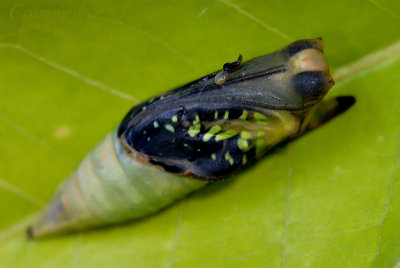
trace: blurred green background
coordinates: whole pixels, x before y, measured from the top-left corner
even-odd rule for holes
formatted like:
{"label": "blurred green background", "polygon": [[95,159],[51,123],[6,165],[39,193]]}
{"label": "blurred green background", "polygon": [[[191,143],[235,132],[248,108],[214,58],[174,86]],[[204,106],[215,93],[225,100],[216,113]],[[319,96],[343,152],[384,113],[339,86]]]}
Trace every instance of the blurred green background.
{"label": "blurred green background", "polygon": [[[108,267],[112,266],[159,267],[394,267],[400,260],[400,59],[400,4],[397,0],[273,1],[236,1],[232,0],[180,1],[40,1],[2,0],[0,6],[0,267]],[[273,51],[286,45],[293,39],[324,37],[326,55],[337,82],[329,95],[354,95],[358,101],[349,111],[322,127],[296,140],[231,180],[214,183],[155,215],[138,221],[98,230],[37,241],[26,241],[24,227],[51,197],[56,187],[77,165],[89,150],[117,125],[130,107],[140,101],[221,68],[223,63],[234,60],[240,52],[245,60]]]}

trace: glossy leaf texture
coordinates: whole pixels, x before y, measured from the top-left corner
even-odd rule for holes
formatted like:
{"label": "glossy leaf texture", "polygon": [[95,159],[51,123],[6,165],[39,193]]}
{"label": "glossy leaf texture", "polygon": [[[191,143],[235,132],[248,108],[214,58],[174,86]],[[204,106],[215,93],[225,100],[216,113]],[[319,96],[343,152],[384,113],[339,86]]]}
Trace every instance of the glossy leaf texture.
{"label": "glossy leaf texture", "polygon": [[[396,0],[316,1],[236,1],[232,0],[178,1],[13,1],[3,0],[0,6],[0,267],[233,267],[394,267],[400,260],[400,39],[400,5]],[[59,183],[74,169],[89,150],[117,125],[131,106],[140,101],[221,68],[223,63],[235,60],[240,52],[247,59],[268,53],[284,46],[294,39],[324,37],[327,58],[337,82],[328,96],[354,95],[358,101],[350,110],[323,126],[281,148],[230,180],[214,183],[155,215],[144,219],[107,228],[35,241],[26,241],[24,227],[51,197]]]}

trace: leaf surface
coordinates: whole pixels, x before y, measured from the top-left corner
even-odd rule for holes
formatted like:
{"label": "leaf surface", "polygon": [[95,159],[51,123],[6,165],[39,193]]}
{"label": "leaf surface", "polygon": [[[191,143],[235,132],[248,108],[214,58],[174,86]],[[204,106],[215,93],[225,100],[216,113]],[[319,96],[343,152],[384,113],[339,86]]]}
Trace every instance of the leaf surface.
{"label": "leaf surface", "polygon": [[[181,1],[38,1],[2,1],[0,7],[0,110],[0,267],[107,267],[111,266],[164,267],[256,267],[394,267],[400,260],[400,62],[400,6],[396,0],[344,1],[235,1],[231,0]],[[79,163],[86,153],[117,125],[131,106],[143,100],[218,69],[241,53],[245,60],[276,50],[294,39],[324,37],[326,55],[337,82],[328,97],[339,95],[354,95],[358,101],[350,110],[322,127],[292,142],[230,180],[211,184],[178,203],[152,216],[137,221],[97,230],[36,241],[25,240],[24,227],[51,197],[57,186]]]}

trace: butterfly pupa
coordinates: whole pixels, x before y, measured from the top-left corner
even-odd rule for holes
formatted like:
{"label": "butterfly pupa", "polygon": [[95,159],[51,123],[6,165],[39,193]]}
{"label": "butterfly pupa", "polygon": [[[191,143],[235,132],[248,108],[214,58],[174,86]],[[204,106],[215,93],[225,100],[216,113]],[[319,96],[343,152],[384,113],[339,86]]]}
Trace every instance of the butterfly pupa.
{"label": "butterfly pupa", "polygon": [[318,126],[344,111],[354,103],[354,97],[340,97],[325,101],[321,101],[334,83],[323,52],[322,38],[296,41],[277,51],[242,63],[242,56],[235,62],[225,64],[223,69],[146,101],[133,107],[114,131],[106,136],[83,160],[76,170],[60,185],[52,200],[28,230],[29,238],[40,237],[63,232],[83,229],[125,221],[149,215],[213,181],[227,178],[254,162],[275,146]]}

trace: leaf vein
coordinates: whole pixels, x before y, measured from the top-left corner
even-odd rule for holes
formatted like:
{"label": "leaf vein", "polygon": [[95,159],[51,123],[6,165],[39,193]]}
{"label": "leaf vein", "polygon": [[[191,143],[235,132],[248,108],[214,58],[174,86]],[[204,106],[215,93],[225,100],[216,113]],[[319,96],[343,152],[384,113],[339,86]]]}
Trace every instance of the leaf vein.
{"label": "leaf vein", "polygon": [[380,254],[380,250],[382,239],[383,226],[389,212],[389,208],[392,200],[393,194],[393,188],[397,178],[397,174],[400,168],[400,136],[399,139],[397,147],[397,154],[396,161],[393,172],[392,178],[388,187],[388,192],[385,204],[384,211],[384,212],[379,223],[379,227],[378,240],[377,247],[375,255],[374,260],[372,263],[372,267]]}
{"label": "leaf vein", "polygon": [[400,18],[400,16],[396,13],[386,7],[380,3],[374,0],[365,0],[370,3],[378,9],[379,9],[393,18],[397,19],[398,21]]}
{"label": "leaf vein", "polygon": [[55,154],[59,154],[57,151],[44,140],[41,139],[30,133],[22,127],[9,119],[2,115],[0,115],[0,121],[2,121],[6,124],[11,127],[17,132],[33,141],[39,145],[43,147],[49,151]]}
{"label": "leaf vein", "polygon": [[341,67],[334,72],[333,77],[337,83],[336,88],[354,79],[359,76],[365,75],[373,71],[378,68],[381,68],[389,64],[394,62],[400,58],[400,41],[398,41],[393,44],[382,49],[371,53],[366,55],[359,59],[347,65]]}
{"label": "leaf vein", "polygon": [[286,263],[286,259],[287,249],[286,244],[287,240],[288,230],[290,223],[291,198],[290,197],[292,185],[292,163],[291,148],[290,144],[288,144],[287,149],[288,168],[287,177],[286,189],[285,198],[286,202],[285,213],[285,217],[284,228],[281,243],[281,268],[285,267]]}
{"label": "leaf vein", "polygon": [[230,2],[226,0],[220,0],[218,1],[234,9],[239,13],[245,16],[254,22],[258,24],[267,30],[274,33],[282,38],[283,38],[289,41],[294,41],[294,38],[272,26],[266,23],[253,15],[249,12],[243,9],[238,5]]}
{"label": "leaf vein", "polygon": [[332,241],[337,235],[347,233],[355,233],[359,232],[366,231],[375,227],[381,226],[378,224],[372,224],[372,225],[364,227],[353,229],[347,229],[339,231],[332,233],[329,240],[331,244]]}
{"label": "leaf vein", "polygon": [[31,57],[36,60],[45,64],[82,81],[87,84],[121,98],[126,99],[133,102],[138,102],[138,99],[130,95],[111,87],[105,85],[97,81],[87,77],[73,70],[61,65],[33,52],[18,44],[14,44],[0,43],[0,47],[4,47],[13,48]]}
{"label": "leaf vein", "polygon": [[160,39],[148,32],[126,23],[122,21],[111,20],[111,19],[100,17],[94,16],[89,14],[87,18],[100,20],[102,21],[111,23],[111,24],[123,26],[138,33],[147,38],[153,42],[159,45],[164,47],[167,50],[179,58],[193,68],[196,72],[200,72],[199,68],[190,60],[178,51],[172,47],[166,42]]}
{"label": "leaf vein", "polygon": [[168,263],[166,264],[166,268],[168,268],[172,267],[174,260],[178,243],[181,236],[182,223],[184,206],[184,200],[183,198],[180,202],[179,207],[179,214],[178,216],[176,229],[173,243],[171,247],[170,252]]}
{"label": "leaf vein", "polygon": [[18,187],[0,178],[0,188],[1,188],[10,192],[36,206],[37,207],[42,207],[43,205],[43,203],[28,194],[24,191]]}

